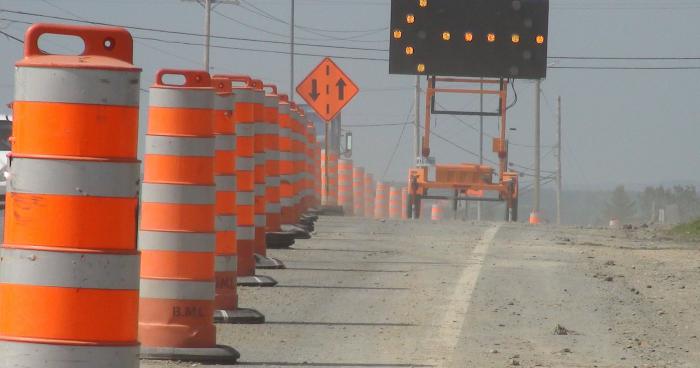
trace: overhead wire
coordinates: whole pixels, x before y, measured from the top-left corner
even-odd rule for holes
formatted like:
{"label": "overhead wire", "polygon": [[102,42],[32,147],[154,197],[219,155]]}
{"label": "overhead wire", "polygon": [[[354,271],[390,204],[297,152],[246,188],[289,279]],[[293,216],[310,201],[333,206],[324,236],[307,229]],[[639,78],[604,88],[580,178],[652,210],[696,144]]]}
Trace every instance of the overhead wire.
{"label": "overhead wire", "polygon": [[391,165],[400,145],[404,135],[406,128],[410,123],[411,112],[412,112],[415,106],[415,100],[409,108],[404,124],[396,144],[389,159],[382,175],[382,181],[385,177]]}

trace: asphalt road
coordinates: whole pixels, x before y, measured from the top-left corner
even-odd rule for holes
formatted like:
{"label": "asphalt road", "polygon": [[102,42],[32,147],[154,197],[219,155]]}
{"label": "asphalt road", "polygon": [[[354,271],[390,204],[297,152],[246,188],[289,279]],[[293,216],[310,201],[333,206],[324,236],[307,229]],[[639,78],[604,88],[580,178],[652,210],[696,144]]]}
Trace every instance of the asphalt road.
{"label": "asphalt road", "polygon": [[[280,281],[274,288],[240,288],[240,306],[256,309],[266,315],[267,323],[259,325],[217,325],[218,343],[234,347],[241,352],[240,367],[591,367],[700,367],[700,299],[699,244],[677,244],[654,233],[488,223],[448,222],[439,223],[365,220],[360,218],[322,217],[312,239],[299,241],[292,250],[270,250],[270,255],[284,261],[288,269],[259,271]],[[201,366],[193,363],[143,361],[141,366],[148,368]]]}

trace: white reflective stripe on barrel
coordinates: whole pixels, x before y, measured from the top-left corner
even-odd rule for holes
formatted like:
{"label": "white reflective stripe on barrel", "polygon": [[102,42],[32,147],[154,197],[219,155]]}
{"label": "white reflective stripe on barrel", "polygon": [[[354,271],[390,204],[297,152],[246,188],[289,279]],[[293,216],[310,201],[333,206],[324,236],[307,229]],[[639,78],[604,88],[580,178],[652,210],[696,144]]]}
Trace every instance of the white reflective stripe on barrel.
{"label": "white reflective stripe on barrel", "polygon": [[139,71],[128,72],[123,70],[106,70],[71,68],[22,67],[15,69],[15,101],[65,103],[139,107]]}
{"label": "white reflective stripe on barrel", "polygon": [[255,195],[261,197],[265,195],[265,184],[257,183],[256,182],[254,190],[255,194]]}
{"label": "white reflective stripe on barrel", "polygon": [[213,107],[215,110],[224,111],[232,111],[233,107],[234,99],[233,95],[222,95],[216,94],[214,99],[214,103]]}
{"label": "white reflective stripe on barrel", "polygon": [[147,231],[141,230],[139,233],[138,245],[139,243],[139,250],[156,250],[186,252],[214,252],[215,248],[215,233],[197,233],[175,232]]}
{"label": "white reflective stripe on barrel", "polygon": [[149,91],[149,107],[176,108],[211,109],[214,107],[214,98],[215,94],[213,89],[180,89],[164,86],[163,88],[155,87],[151,87]]}
{"label": "white reflective stripe on barrel", "polygon": [[259,165],[264,165],[266,161],[266,154],[263,152],[256,152],[254,155],[254,161],[256,165],[261,166]]}
{"label": "white reflective stripe on barrel", "polygon": [[224,151],[228,151],[235,150],[236,146],[236,134],[220,134],[215,136],[215,150]]}
{"label": "white reflective stripe on barrel", "polygon": [[271,214],[277,214],[281,212],[281,207],[279,203],[272,203],[268,202],[267,204],[266,202],[266,213]]}
{"label": "white reflective stripe on barrel", "polygon": [[235,231],[236,225],[236,215],[217,215],[215,219],[215,231]]}
{"label": "white reflective stripe on barrel", "polygon": [[216,190],[220,192],[235,192],[237,186],[236,179],[236,175],[216,175],[215,178],[215,182]]}
{"label": "white reflective stripe on barrel", "polygon": [[245,157],[237,157],[236,160],[236,170],[239,171],[253,171],[255,166],[255,161],[253,158]]}
{"label": "white reflective stripe on barrel", "polygon": [[178,137],[168,136],[146,135],[145,144],[145,154],[184,156],[207,157],[213,157],[215,152],[215,137]]}
{"label": "white reflective stripe on barrel", "polygon": [[255,194],[252,192],[237,192],[236,197],[236,205],[246,205],[250,206],[255,204]]}
{"label": "white reflective stripe on barrel", "polygon": [[217,255],[215,259],[215,272],[237,272],[237,255]]}
{"label": "white reflective stripe on barrel", "polygon": [[216,198],[216,189],[214,185],[208,186],[171,184],[149,183],[142,184],[142,201],[147,202],[177,204],[183,204],[206,205],[215,204]]}
{"label": "white reflective stripe on barrel", "polygon": [[246,122],[244,123],[240,123],[236,124],[236,133],[237,137],[254,137],[255,133],[255,123],[250,123]]}
{"label": "white reflective stripe on barrel", "polygon": [[269,126],[270,124],[266,122],[256,122],[254,123],[255,129],[255,133],[258,134],[269,134]]}
{"label": "white reflective stripe on barrel", "polygon": [[187,300],[202,300],[209,301],[214,299],[215,291],[215,283],[211,281],[193,281],[171,280],[159,280],[142,278],[140,281],[140,298],[166,299]]}
{"label": "white reflective stripe on barrel", "polygon": [[140,345],[124,346],[112,346],[49,344],[44,344],[14,341],[0,340],[0,356],[2,360],[0,366],[11,368],[97,368],[139,368],[139,357]]}
{"label": "white reflective stripe on barrel", "polygon": [[236,229],[236,236],[237,240],[255,240],[255,226],[250,225],[246,225],[244,226],[238,225]]}
{"label": "white reflective stripe on barrel", "polygon": [[234,103],[250,103],[254,102],[254,95],[252,90],[248,88],[233,88],[233,95]]}
{"label": "white reflective stripe on barrel", "polygon": [[17,193],[45,194],[106,197],[131,198],[138,196],[139,186],[139,162],[105,162],[82,160],[61,160],[14,157],[11,161],[7,191]]}
{"label": "white reflective stripe on barrel", "polygon": [[278,176],[271,175],[267,177],[267,181],[268,186],[276,187],[280,185],[280,177]]}
{"label": "white reflective stripe on barrel", "polygon": [[21,249],[2,247],[0,251],[0,283],[7,284],[73,288],[124,290],[138,290],[139,265],[139,255],[125,255],[90,253],[74,253]]}
{"label": "white reflective stripe on barrel", "polygon": [[266,215],[255,215],[254,218],[254,223],[256,227],[259,227],[266,226]]}

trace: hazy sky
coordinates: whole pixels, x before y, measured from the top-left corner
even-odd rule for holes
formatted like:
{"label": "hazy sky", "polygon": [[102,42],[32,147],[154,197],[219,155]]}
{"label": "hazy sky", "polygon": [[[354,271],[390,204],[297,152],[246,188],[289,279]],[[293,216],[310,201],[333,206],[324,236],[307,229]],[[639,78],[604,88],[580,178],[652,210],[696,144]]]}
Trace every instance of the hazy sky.
{"label": "hazy sky", "polygon": [[[556,96],[561,95],[563,99],[565,186],[608,186],[619,183],[656,183],[676,180],[700,182],[700,90],[700,70],[576,70],[550,69],[543,85],[544,95],[542,105],[543,169],[554,169],[553,155],[550,150],[555,138],[554,128]],[[700,3],[695,0],[551,0],[549,56],[658,57],[700,57]],[[213,33],[220,36],[278,41],[283,43],[213,39],[212,44],[238,49],[212,48],[213,71],[250,74],[278,84],[285,93],[289,86],[288,24],[290,0],[243,0],[241,5],[218,5],[212,17]],[[138,27],[202,33],[202,8],[196,3],[177,0],[0,0],[0,9],[13,10]],[[389,0],[296,0],[297,43],[388,49]],[[412,119],[413,76],[389,76],[387,61],[335,59],[360,86],[361,92],[343,113],[344,125],[398,123]],[[161,67],[201,68],[202,47],[142,39],[146,38],[200,44],[201,37],[133,30],[136,37],[136,64],[143,68],[142,86],[151,85],[155,71]],[[355,161],[381,177],[402,131],[402,125],[354,129]],[[515,84],[520,100],[508,114],[509,124],[518,130],[510,133],[511,161],[529,168],[533,161],[532,140],[534,83],[520,80]],[[4,105],[13,99],[13,63],[22,56],[22,44],[0,35],[0,102]],[[466,118],[463,123],[442,115],[437,121],[436,132],[472,151],[478,151],[478,133],[464,124],[479,125],[476,118]],[[551,60],[557,66],[700,66],[698,59],[679,61],[625,61]],[[412,161],[412,126],[407,126],[386,179],[403,180]],[[39,17],[0,12],[0,30],[22,39],[27,22],[52,21]],[[389,53],[382,51],[364,51],[298,46],[298,53],[385,59]],[[433,152],[440,163],[471,162],[477,158],[433,137]],[[298,55],[295,76],[297,83],[322,59],[318,56]],[[487,120],[487,134],[496,134],[496,120]],[[459,107],[478,107],[478,99],[460,102]],[[266,53],[240,49],[277,50],[283,53]],[[486,149],[489,158],[493,158],[488,137]],[[142,106],[147,106],[147,95],[142,94]],[[146,122],[142,113],[142,130]],[[53,45],[61,48],[61,40]]]}

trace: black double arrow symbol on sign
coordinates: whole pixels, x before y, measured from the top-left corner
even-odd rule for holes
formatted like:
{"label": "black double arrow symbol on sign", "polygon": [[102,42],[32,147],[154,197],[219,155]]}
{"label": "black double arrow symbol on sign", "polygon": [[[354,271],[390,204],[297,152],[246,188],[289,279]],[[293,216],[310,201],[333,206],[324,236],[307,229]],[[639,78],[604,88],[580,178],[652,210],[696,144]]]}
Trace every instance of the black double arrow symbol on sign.
{"label": "black double arrow symbol on sign", "polygon": [[[345,96],[345,88],[347,84],[343,78],[339,78],[335,85],[338,89],[338,100],[344,100]],[[318,88],[318,83],[317,79],[311,79],[311,90],[309,95],[313,101],[316,101],[320,95]],[[329,93],[328,88],[327,89],[327,93]]]}

